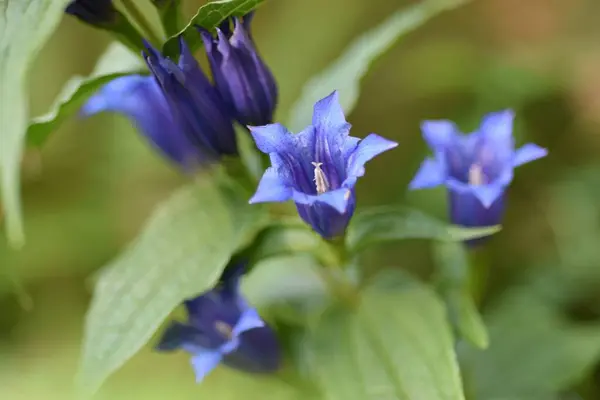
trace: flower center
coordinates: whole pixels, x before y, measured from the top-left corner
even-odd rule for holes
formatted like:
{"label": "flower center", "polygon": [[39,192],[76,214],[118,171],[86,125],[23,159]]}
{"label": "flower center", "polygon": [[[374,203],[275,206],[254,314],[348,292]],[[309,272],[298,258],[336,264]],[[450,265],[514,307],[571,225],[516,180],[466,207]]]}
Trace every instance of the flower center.
{"label": "flower center", "polygon": [[329,183],[326,176],[324,172],[321,168],[322,163],[318,162],[314,162],[310,163],[314,166],[314,179],[316,190],[318,194],[322,194],[328,191],[330,187]]}
{"label": "flower center", "polygon": [[216,331],[224,337],[229,340],[231,339],[233,335],[233,331],[232,327],[228,324],[222,321],[216,321],[214,325]]}
{"label": "flower center", "polygon": [[470,185],[479,186],[486,184],[486,178],[483,172],[482,166],[476,163],[475,163],[470,166],[470,167],[468,171],[468,182]]}

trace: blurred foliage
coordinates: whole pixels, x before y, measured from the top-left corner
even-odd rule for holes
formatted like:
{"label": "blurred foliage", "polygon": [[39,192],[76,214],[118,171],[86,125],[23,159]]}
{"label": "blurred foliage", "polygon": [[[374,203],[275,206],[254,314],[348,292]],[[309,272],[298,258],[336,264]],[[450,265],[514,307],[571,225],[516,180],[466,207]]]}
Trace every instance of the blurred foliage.
{"label": "blurred foliage", "polygon": [[[459,353],[468,397],[493,400],[600,399],[600,296],[600,135],[600,26],[596,23],[600,5],[596,0],[475,0],[470,4],[437,17],[407,36],[373,64],[363,81],[361,95],[349,120],[357,137],[376,132],[401,143],[393,155],[371,162],[368,177],[358,184],[359,208],[372,204],[404,204],[445,218],[444,193],[440,190],[406,193],[406,188],[426,150],[418,129],[422,119],[446,118],[459,121],[464,130],[472,130],[483,113],[508,106],[517,110],[517,142],[533,141],[551,150],[549,158],[518,170],[509,192],[509,208],[502,229],[473,260],[474,276],[468,276],[490,333],[490,347],[485,352],[459,342]],[[90,277],[134,239],[152,210],[185,180],[153,152],[124,119],[107,115],[84,121],[68,120],[40,150],[28,150],[23,163],[26,246],[17,252],[0,243],[0,399],[68,399],[80,354],[84,313],[90,301]],[[279,82],[281,97],[278,117],[285,117],[302,90],[304,82],[337,58],[351,41],[411,1],[368,0],[273,0],[263,3],[256,17],[254,36]],[[201,386],[196,386],[185,354],[167,357],[143,350],[108,382],[99,399],[131,399],[131,391],[146,399],[216,397],[231,385],[261,388],[262,381],[220,368]],[[109,43],[106,36],[66,17],[37,60],[30,86],[32,115],[45,114],[65,83],[74,75],[87,76]],[[429,278],[433,263],[426,243],[417,240],[381,246],[362,255],[370,270],[393,265]],[[284,379],[276,378],[268,398],[285,399],[289,388]],[[189,18],[197,11],[200,1],[190,0],[183,7]],[[310,270],[297,279],[313,280]]]}

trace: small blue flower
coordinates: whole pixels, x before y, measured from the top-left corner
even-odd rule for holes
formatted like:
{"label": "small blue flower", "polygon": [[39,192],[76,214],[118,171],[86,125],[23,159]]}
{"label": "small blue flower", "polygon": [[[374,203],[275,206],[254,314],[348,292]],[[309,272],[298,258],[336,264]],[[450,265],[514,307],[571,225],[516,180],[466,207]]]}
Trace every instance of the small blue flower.
{"label": "small blue flower", "polygon": [[260,317],[254,308],[250,308],[239,292],[239,281],[244,269],[244,264],[233,264],[226,269],[219,284],[212,290],[184,303],[188,314],[188,323],[172,322],[166,330],[156,348],[160,351],[173,351],[181,348],[192,355],[191,362],[198,383],[220,363],[248,372],[263,373],[275,372],[280,367],[281,357],[278,341],[273,331]]}
{"label": "small blue flower", "polygon": [[214,161],[219,159],[221,155],[232,155],[237,154],[237,147],[234,129],[225,104],[217,91],[212,85],[198,64],[184,40],[180,37],[180,56],[178,65],[145,42],[146,50],[144,54],[147,65],[159,84],[175,119],[182,128],[188,139],[199,149],[203,152],[207,161]]}
{"label": "small blue flower", "polygon": [[278,93],[276,83],[270,71],[257,52],[250,33],[250,24],[252,13],[242,18],[233,18],[233,33],[230,29],[230,21],[226,20],[217,30],[217,37],[215,38],[206,30],[199,28],[206,50],[216,86],[235,118],[243,125],[265,125],[271,123],[277,100]]}
{"label": "small blue flower", "polygon": [[186,170],[190,171],[201,162],[201,154],[188,139],[175,121],[164,96],[155,79],[151,76],[131,75],[115,79],[107,84],[97,93],[89,99],[82,109],[82,115],[89,116],[105,111],[121,113],[130,118],[136,126],[156,148],[173,161]]}
{"label": "small blue flower", "polygon": [[382,152],[396,147],[398,144],[371,133],[363,140],[348,135],[351,125],[347,123],[338,100],[338,95],[335,91],[330,95],[317,102],[314,107],[312,124],[298,134],[291,134],[281,123],[249,128],[259,149],[270,156],[272,166],[266,170],[250,203],[269,202],[282,202],[293,198],[302,219],[324,238],[331,238],[342,235],[354,211],[355,203],[354,187],[358,178],[365,174],[364,164]]}
{"label": "small blue flower", "polygon": [[434,157],[425,159],[410,185],[410,189],[428,188],[443,184],[448,188],[450,218],[453,223],[469,227],[491,226],[500,223],[504,208],[504,190],[512,182],[514,168],[547,155],[547,150],[533,144],[527,144],[515,151],[512,132],[514,113],[510,110],[487,114],[476,132],[466,135],[461,134],[455,124],[447,120],[425,121],[421,127],[424,138],[434,153]]}
{"label": "small blue flower", "polygon": [[69,3],[66,8],[66,13],[70,14],[87,23],[99,26],[113,23],[118,18],[119,14],[112,2],[112,0],[74,0]]}

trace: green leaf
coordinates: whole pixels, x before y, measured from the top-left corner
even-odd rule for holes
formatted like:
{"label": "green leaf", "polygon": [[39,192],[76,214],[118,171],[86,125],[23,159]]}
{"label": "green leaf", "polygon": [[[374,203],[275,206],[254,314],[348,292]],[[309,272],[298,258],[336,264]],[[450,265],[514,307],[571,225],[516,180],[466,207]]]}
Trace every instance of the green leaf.
{"label": "green leaf", "polygon": [[282,302],[306,300],[312,302],[321,302],[327,295],[327,291],[319,272],[320,266],[310,255],[288,255],[284,256],[274,257],[259,262],[246,277],[242,284],[242,290],[252,305],[258,307],[262,307]]}
{"label": "green leaf", "polygon": [[440,242],[435,244],[435,258],[438,269],[438,284],[447,306],[450,319],[462,337],[478,348],[483,349],[487,348],[489,344],[488,333],[472,297],[469,292],[468,270],[469,266],[468,258],[463,244],[459,242]]}
{"label": "green leaf", "polygon": [[248,242],[264,224],[264,208],[247,205],[248,195],[231,182],[218,182],[205,176],[194,184],[180,190],[157,209],[140,235],[123,254],[106,267],[96,283],[92,302],[86,318],[83,355],[80,373],[80,383],[84,394],[94,393],[106,378],[121,366],[146,343],[170,312],[184,300],[205,291],[214,285],[233,253]]}
{"label": "green leaf", "polygon": [[54,30],[61,18],[68,0],[3,0],[0,9],[0,83],[0,126],[2,130],[0,137],[0,161],[2,204],[6,214],[6,227],[9,241],[18,247],[24,243],[24,237],[20,193],[20,166],[29,113],[28,106],[28,88],[29,68],[38,52]]}
{"label": "green leaf", "polygon": [[462,241],[490,235],[500,230],[499,226],[479,228],[468,228],[449,225],[420,211],[400,206],[380,206],[363,210],[354,216],[348,229],[346,240],[347,247],[354,252],[360,251],[376,243],[383,242],[410,239],[432,239],[446,241]]}
{"label": "green leaf", "polygon": [[541,300],[532,296],[524,290],[513,290],[502,297],[497,306],[485,317],[490,333],[490,347],[485,351],[468,351],[465,357],[470,385],[476,399],[521,399],[550,398],[551,395],[569,387],[582,379],[600,359],[600,323],[577,324],[566,320],[559,311]]}
{"label": "green leaf", "polygon": [[311,122],[313,105],[320,99],[328,95],[335,90],[339,90],[339,99],[343,109],[348,115],[356,104],[359,97],[360,81],[367,73],[371,63],[391,47],[399,37],[421,26],[431,18],[446,10],[452,9],[468,2],[468,0],[423,0],[417,4],[396,12],[378,26],[362,35],[353,42],[336,61],[320,73],[312,78],[304,87],[300,97],[292,107],[288,128],[297,133]]}
{"label": "green leaf", "polygon": [[231,16],[243,16],[251,11],[265,0],[223,0],[210,2],[200,7],[195,15],[185,27],[175,35],[171,36],[163,46],[163,52],[166,56],[176,59],[179,53],[179,38],[182,34],[192,53],[201,47],[201,38],[195,26],[200,26],[208,30],[214,30],[222,21]]}
{"label": "green leaf", "polygon": [[[372,286],[363,293],[358,309],[353,311],[342,309],[333,309],[324,314],[312,333],[308,336],[305,344],[307,365],[322,389],[324,397],[330,400],[378,400],[382,399],[397,400],[460,400],[464,398],[451,332],[446,320],[444,307],[431,290],[417,283],[409,283],[391,290],[378,286]],[[387,286],[389,282],[382,282]]]}
{"label": "green leaf", "polygon": [[66,120],[76,113],[93,94],[104,85],[114,79],[132,73],[138,73],[144,69],[143,61],[120,43],[114,42],[105,52],[90,75],[86,77],[80,76],[74,76],[67,82],[55,100],[49,112],[33,119],[30,123],[27,133],[27,143],[31,146],[39,146],[43,145],[51,133],[55,131]]}

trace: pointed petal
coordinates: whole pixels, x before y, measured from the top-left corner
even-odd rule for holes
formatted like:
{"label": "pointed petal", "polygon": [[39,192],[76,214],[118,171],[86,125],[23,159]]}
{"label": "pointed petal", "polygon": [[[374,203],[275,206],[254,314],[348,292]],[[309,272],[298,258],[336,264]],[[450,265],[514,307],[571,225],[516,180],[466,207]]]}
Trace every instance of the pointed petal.
{"label": "pointed petal", "polygon": [[354,152],[350,156],[348,160],[348,169],[347,174],[350,176],[363,176],[365,172],[364,164],[376,156],[383,152],[391,149],[397,146],[398,144],[375,134],[370,134],[358,143]]}
{"label": "pointed petal", "polygon": [[247,308],[242,314],[236,325],[234,326],[232,334],[235,338],[244,332],[256,328],[263,327],[265,324],[259,315],[257,311],[253,308]]}
{"label": "pointed petal", "polygon": [[165,329],[159,342],[155,347],[156,350],[161,351],[172,351],[177,349],[186,344],[191,344],[195,342],[195,338],[201,333],[194,327],[190,325],[175,321],[174,321]]}
{"label": "pointed petal", "polygon": [[505,189],[504,185],[496,184],[488,184],[490,185],[472,186],[472,191],[475,196],[480,200],[482,204],[485,208],[489,208],[494,202],[497,199],[501,196]]}
{"label": "pointed petal", "polygon": [[535,144],[527,144],[515,151],[513,161],[513,166],[516,167],[535,160],[544,157],[548,154],[547,150]]}
{"label": "pointed petal", "polygon": [[208,373],[212,371],[219,363],[223,357],[219,351],[211,350],[201,350],[194,354],[191,359],[191,363],[195,373],[197,383],[200,383]]}
{"label": "pointed petal", "polygon": [[289,200],[292,196],[292,191],[280,178],[275,168],[270,167],[265,172],[262,177],[255,194],[249,201],[250,204],[265,202],[283,202]]}
{"label": "pointed petal", "polygon": [[312,205],[318,202],[330,205],[333,208],[340,213],[344,213],[346,210],[348,202],[352,194],[350,189],[345,188],[341,188],[336,190],[331,191],[318,195],[310,195],[294,190],[293,193],[293,200],[297,203],[307,205]]}
{"label": "pointed petal", "polygon": [[277,152],[286,152],[290,139],[291,133],[281,124],[278,123],[261,126],[248,126],[249,129],[259,150],[266,154]]}
{"label": "pointed petal", "polygon": [[419,170],[409,185],[409,190],[429,188],[443,184],[446,179],[446,174],[445,169],[436,159],[430,158],[426,158],[420,166]]}
{"label": "pointed petal", "polygon": [[455,140],[459,131],[458,127],[451,121],[447,120],[433,120],[422,122],[421,129],[423,137],[433,151],[441,151]]}
{"label": "pointed petal", "polygon": [[504,140],[512,137],[513,123],[515,115],[512,110],[505,110],[498,112],[490,113],[485,116],[482,121],[479,130],[483,135],[491,139]]}
{"label": "pointed petal", "polygon": [[342,108],[339,102],[339,96],[337,91],[333,91],[330,95],[320,100],[314,105],[313,114],[312,125],[325,131],[336,130],[348,125],[345,118]]}

